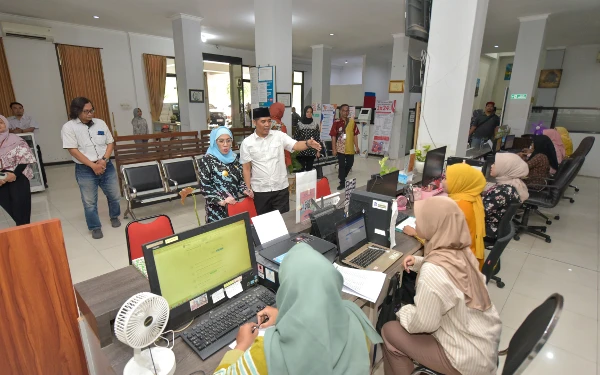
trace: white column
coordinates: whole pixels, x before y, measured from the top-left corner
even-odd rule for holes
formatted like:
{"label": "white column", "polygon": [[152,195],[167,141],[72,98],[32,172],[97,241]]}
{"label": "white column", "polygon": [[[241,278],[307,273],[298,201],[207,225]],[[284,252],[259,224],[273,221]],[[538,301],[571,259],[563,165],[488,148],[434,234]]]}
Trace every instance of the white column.
{"label": "white column", "polygon": [[[526,130],[527,126],[527,120],[532,102],[536,94],[541,65],[543,64],[543,57],[545,53],[545,36],[548,14],[539,15],[519,18],[520,25],[511,78],[509,86],[509,93],[503,123],[509,125],[513,133],[519,135],[523,134]],[[527,94],[526,99],[511,99],[510,94]]]}
{"label": "white column", "polygon": [[331,58],[331,47],[326,45],[321,44],[312,46],[312,101],[315,103],[330,104]]}
{"label": "white column", "polygon": [[410,105],[410,94],[409,90],[412,84],[410,80],[410,64],[409,62],[411,50],[418,58],[420,55],[420,50],[427,48],[426,44],[417,40],[407,37],[404,33],[392,34],[394,39],[392,64],[391,69],[391,80],[404,80],[404,93],[389,93],[389,100],[396,100],[396,109],[391,136],[389,151],[389,155],[390,159],[398,159],[398,168],[402,169],[406,150],[408,122]]}
{"label": "white column", "polygon": [[[484,87],[479,94],[482,98],[481,102],[485,107],[485,103],[489,101],[493,101],[493,95],[496,83],[496,79],[498,75],[499,64],[500,56],[496,53],[488,55],[492,60],[486,78],[486,82]],[[503,103],[496,103],[496,107],[500,107]]]}
{"label": "white column", "polygon": [[482,43],[489,0],[455,0],[453,1],[434,1],[432,7],[432,14],[428,45],[428,55],[422,99],[422,107],[418,140],[418,145],[433,144],[438,147],[447,145],[447,155],[465,156],[467,142]]}
{"label": "white column", "polygon": [[[255,22],[255,40],[256,62],[256,66],[264,66],[268,65],[275,66],[276,74],[276,92],[292,93],[292,87],[292,0],[254,0]],[[286,108],[282,122],[287,125],[288,134],[291,134],[292,129],[291,124],[291,108]]]}
{"label": "white column", "polygon": [[204,81],[204,74],[203,51],[204,44],[201,39],[201,24],[202,18],[183,14],[178,14],[172,18],[173,35],[175,54],[175,61],[177,77],[177,87],[179,103],[181,126],[181,131],[198,131],[207,129],[207,120],[206,105],[203,103],[190,103],[189,98],[189,89],[205,90],[205,101],[207,97]]}

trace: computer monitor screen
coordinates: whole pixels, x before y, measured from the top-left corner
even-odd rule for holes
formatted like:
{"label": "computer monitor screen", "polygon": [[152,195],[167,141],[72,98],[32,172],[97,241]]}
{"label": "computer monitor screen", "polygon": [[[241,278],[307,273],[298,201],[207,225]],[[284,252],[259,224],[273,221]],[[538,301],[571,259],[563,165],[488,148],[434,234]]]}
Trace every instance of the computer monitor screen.
{"label": "computer monitor screen", "polygon": [[382,176],[378,174],[372,176],[371,180],[367,181],[367,191],[392,197],[396,197],[397,188],[398,182],[399,171],[395,171],[390,173],[389,173]]}
{"label": "computer monitor screen", "polygon": [[252,265],[245,221],[242,217],[239,220],[178,241],[178,236],[170,237],[176,241],[168,244],[169,239],[165,240],[165,245],[154,249],[153,254],[154,265],[160,288],[160,293],[168,302],[171,309],[175,308],[219,286],[252,269]]}
{"label": "computer monitor screen", "polygon": [[422,186],[427,186],[432,182],[442,177],[445,158],[446,152],[446,146],[444,146],[427,152],[424,166],[423,170],[422,181]]}
{"label": "computer monitor screen", "polygon": [[508,150],[513,148],[513,144],[515,139],[515,135],[507,135],[506,138],[504,146],[504,149]]}
{"label": "computer monitor screen", "polygon": [[347,219],[338,225],[337,228],[338,244],[340,252],[340,257],[342,259],[352,251],[356,249],[358,245],[362,246],[362,244],[366,243],[367,235],[364,215],[360,214]]}
{"label": "computer monitor screen", "polygon": [[360,114],[363,115],[368,115],[369,113],[369,109],[361,109],[361,110]]}

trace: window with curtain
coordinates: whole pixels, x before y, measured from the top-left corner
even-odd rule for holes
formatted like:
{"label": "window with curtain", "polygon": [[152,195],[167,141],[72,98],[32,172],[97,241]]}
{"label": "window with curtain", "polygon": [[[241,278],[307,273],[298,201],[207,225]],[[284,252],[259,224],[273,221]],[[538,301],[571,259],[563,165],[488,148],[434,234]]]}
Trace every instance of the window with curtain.
{"label": "window with curtain", "polygon": [[10,108],[10,103],[15,101],[15,96],[13,88],[7,61],[6,58],[4,46],[2,37],[0,40],[0,114],[3,114],[5,117],[12,116],[12,112]]}
{"label": "window with curtain", "polygon": [[111,121],[106,92],[100,49],[96,48],[57,44],[56,46],[60,69],[67,112],[69,113],[71,101],[77,97],[87,97],[92,103],[95,109],[94,118],[103,119],[112,131]]}
{"label": "window with curtain", "polygon": [[143,54],[143,58],[146,72],[146,80],[149,96],[152,121],[159,121],[163,109],[163,105],[165,98],[165,92],[167,73],[167,60],[166,56]]}

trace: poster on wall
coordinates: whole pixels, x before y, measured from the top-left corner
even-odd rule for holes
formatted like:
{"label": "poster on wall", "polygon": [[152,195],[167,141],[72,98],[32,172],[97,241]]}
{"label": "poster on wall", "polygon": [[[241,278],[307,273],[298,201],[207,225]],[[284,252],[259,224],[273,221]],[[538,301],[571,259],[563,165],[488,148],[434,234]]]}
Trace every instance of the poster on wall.
{"label": "poster on wall", "polygon": [[326,141],[332,140],[329,134],[334,122],[335,118],[335,112],[338,105],[332,104],[323,104],[321,111],[322,128],[321,135],[321,140]]}
{"label": "poster on wall", "polygon": [[507,64],[505,69],[504,80],[510,80],[511,78],[512,73],[513,63],[508,63],[510,64]]}
{"label": "poster on wall", "polygon": [[382,155],[388,152],[390,141],[393,124],[396,102],[395,100],[389,100],[385,101],[379,100],[376,103],[376,108],[374,126],[374,136],[371,151],[372,154]]}
{"label": "poster on wall", "polygon": [[296,223],[304,222],[310,219],[309,215],[313,210],[311,204],[311,200],[316,198],[316,183],[317,179],[316,170],[314,169],[308,172],[301,172],[296,174]]}
{"label": "poster on wall", "polygon": [[478,97],[480,85],[480,80],[481,79],[477,78],[476,84],[475,95],[473,96]]}
{"label": "poster on wall", "polygon": [[258,69],[258,101],[260,107],[270,107],[274,103],[275,95],[275,66],[259,66]]}

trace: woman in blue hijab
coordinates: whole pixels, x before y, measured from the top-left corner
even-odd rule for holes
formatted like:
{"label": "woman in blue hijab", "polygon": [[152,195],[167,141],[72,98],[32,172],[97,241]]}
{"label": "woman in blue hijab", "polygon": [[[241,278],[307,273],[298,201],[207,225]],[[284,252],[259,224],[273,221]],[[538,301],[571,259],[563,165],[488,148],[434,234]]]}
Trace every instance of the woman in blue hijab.
{"label": "woman in blue hijab", "polygon": [[236,204],[236,198],[241,194],[248,194],[247,188],[244,182],[243,175],[243,170],[239,160],[239,156],[232,151],[232,132],[224,126],[220,126],[212,130],[210,137],[210,145],[205,156],[199,160],[200,184],[200,190],[206,201],[206,223],[217,221],[228,216],[227,209],[227,204]]}

